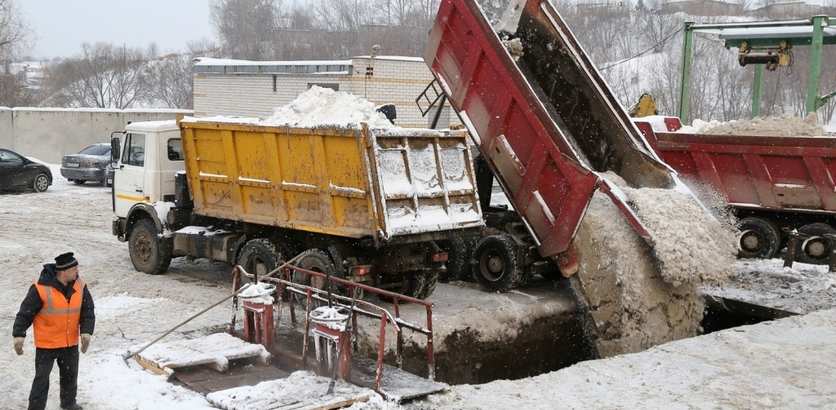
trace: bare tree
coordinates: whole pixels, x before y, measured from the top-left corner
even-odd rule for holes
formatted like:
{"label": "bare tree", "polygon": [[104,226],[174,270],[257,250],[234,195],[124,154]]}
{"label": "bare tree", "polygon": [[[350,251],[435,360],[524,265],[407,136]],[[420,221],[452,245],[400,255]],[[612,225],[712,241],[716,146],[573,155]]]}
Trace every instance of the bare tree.
{"label": "bare tree", "polygon": [[24,80],[10,72],[10,63],[31,43],[30,31],[17,7],[14,0],[0,0],[0,60],[3,66],[0,75],[0,104],[7,106],[25,105],[31,102],[34,98],[32,90],[26,90]]}
{"label": "bare tree", "polygon": [[145,98],[148,92],[146,66],[147,59],[141,50],[118,47],[105,43],[90,44],[84,43],[80,56],[66,60],[54,66],[48,68],[48,89],[52,92],[45,103],[71,107],[128,108]]}
{"label": "bare tree", "polygon": [[250,59],[268,59],[274,57],[272,42],[277,29],[280,4],[278,0],[215,0],[211,6],[212,21],[217,32],[221,47],[226,55],[233,58]]}

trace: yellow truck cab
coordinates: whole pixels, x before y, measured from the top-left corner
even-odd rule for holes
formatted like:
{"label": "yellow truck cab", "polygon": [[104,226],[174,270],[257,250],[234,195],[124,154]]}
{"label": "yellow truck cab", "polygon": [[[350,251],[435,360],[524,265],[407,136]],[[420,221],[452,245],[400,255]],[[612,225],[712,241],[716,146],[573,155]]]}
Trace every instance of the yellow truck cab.
{"label": "yellow truck cab", "polygon": [[296,128],[262,125],[254,121],[186,118],[180,121],[133,123],[114,140],[114,235],[128,243],[131,260],[137,270],[152,274],[164,273],[173,257],[186,256],[243,265],[246,270],[263,274],[275,269],[280,262],[301,254],[295,266],[367,283],[422,298],[430,296],[449,256],[450,244],[463,236],[478,237],[483,224],[472,163],[464,132],[405,129],[369,129],[364,125],[353,128],[330,127]]}

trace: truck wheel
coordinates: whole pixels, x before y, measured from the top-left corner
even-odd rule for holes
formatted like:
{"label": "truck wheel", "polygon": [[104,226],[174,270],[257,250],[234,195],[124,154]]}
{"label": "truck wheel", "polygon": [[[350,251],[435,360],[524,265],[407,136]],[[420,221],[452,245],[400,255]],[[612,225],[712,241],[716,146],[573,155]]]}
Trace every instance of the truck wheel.
{"label": "truck wheel", "polygon": [[156,275],[165,273],[169,267],[172,257],[172,244],[170,240],[160,238],[154,223],[150,219],[144,218],[136,222],[129,235],[129,252],[132,263],[137,270],[149,274]]}
{"label": "truck wheel", "polygon": [[470,256],[479,237],[472,235],[451,235],[448,241],[441,244],[442,249],[448,253],[448,260],[446,264],[446,273],[440,277],[442,281],[446,282],[448,281],[467,280],[471,278],[471,271]]}
{"label": "truck wheel", "polygon": [[765,219],[756,217],[749,217],[742,219],[738,225],[740,232],[738,239],[739,256],[743,258],[762,258],[766,259],[773,258],[779,250],[781,239],[780,232],[774,223]]}
{"label": "truck wheel", "polygon": [[478,282],[492,290],[501,291],[507,291],[519,285],[523,278],[523,271],[521,265],[521,260],[516,242],[507,234],[486,236],[479,241],[473,254],[474,261],[473,270],[473,275]]}
{"label": "truck wheel", "polygon": [[[326,251],[319,249],[308,249],[297,259],[295,266],[306,270],[328,274],[334,277],[338,277],[343,278],[344,276],[337,270],[335,265]],[[310,286],[319,289],[325,289],[326,281],[324,278],[310,276],[300,272],[294,271],[292,275],[292,281],[295,283]],[[331,291],[338,294],[344,294],[343,289],[334,286]],[[305,297],[297,294],[297,301],[301,304],[305,304]]]}
{"label": "truck wheel", "polygon": [[797,230],[803,235],[810,237],[804,240],[801,245],[801,252],[797,260],[803,263],[820,264],[828,264],[834,245],[825,235],[832,234],[836,234],[836,229],[825,223],[812,223],[801,227]]}
{"label": "truck wheel", "polygon": [[441,274],[437,271],[425,273],[419,274],[424,277],[424,284],[422,289],[418,293],[417,298],[422,299],[426,299],[433,294],[434,290],[435,290]]}
{"label": "truck wheel", "polygon": [[270,240],[263,238],[259,238],[250,240],[246,242],[239,253],[237,260],[237,264],[243,267],[249,273],[261,276],[265,275],[278,267],[278,263],[283,257],[276,247]]}

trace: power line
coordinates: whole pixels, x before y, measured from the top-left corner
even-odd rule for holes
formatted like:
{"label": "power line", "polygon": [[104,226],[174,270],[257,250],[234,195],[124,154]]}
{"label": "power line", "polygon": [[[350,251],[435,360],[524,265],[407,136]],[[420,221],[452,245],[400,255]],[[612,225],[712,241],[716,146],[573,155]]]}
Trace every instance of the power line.
{"label": "power line", "polygon": [[642,56],[664,44],[674,36],[683,30],[683,28],[679,28],[669,34],[661,40],[652,46],[628,58],[611,64],[604,67],[599,68],[599,71],[604,71],[619,65],[635,59]]}

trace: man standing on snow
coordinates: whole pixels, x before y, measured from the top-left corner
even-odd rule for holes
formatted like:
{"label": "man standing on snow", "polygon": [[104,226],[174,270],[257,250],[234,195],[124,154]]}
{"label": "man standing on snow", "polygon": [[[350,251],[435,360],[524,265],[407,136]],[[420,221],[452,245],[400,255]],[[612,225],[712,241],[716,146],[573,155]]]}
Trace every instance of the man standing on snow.
{"label": "man standing on snow", "polygon": [[49,386],[49,377],[54,363],[57,359],[60,375],[60,396],[62,409],[80,410],[81,408],[76,402],[78,365],[79,361],[78,345],[80,340],[81,352],[86,353],[94,327],[95,321],[93,299],[85,284],[78,276],[78,261],[73,257],[73,253],[64,253],[55,258],[56,263],[45,265],[37,282],[31,286],[18,312],[13,326],[14,348],[18,355],[23,355],[23,344],[27,329],[33,325],[36,350],[35,361],[36,371],[29,398],[29,409],[43,410],[46,406]]}

